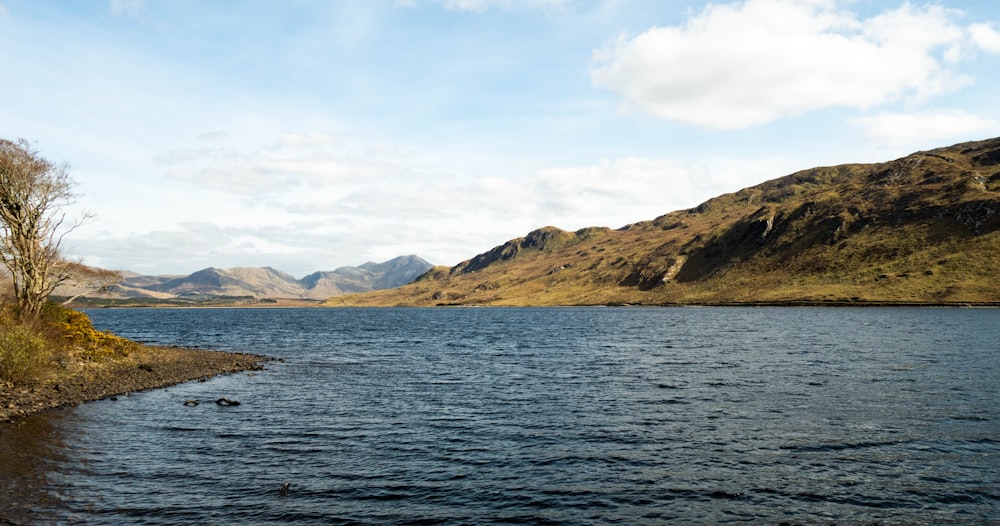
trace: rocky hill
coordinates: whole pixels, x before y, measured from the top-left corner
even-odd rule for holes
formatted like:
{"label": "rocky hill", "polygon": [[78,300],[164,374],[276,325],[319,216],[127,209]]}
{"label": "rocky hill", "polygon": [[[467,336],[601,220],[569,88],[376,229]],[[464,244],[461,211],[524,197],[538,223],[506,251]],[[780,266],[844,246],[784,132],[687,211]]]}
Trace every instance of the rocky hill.
{"label": "rocky hill", "polygon": [[450,268],[437,266],[410,284],[397,289],[331,298],[326,305],[512,305],[836,303],[1000,304],[1000,150],[1000,138],[920,152],[887,163],[853,164],[809,169],[712,199],[695,208],[677,211],[619,229],[587,228],[573,233],[546,226]]}
{"label": "rocky hill", "polygon": [[130,275],[104,297],[117,298],[144,298],[158,300],[198,297],[202,298],[213,297],[268,299],[323,299],[342,294],[362,292],[394,287],[409,283],[433,266],[418,256],[403,256],[381,263],[368,262],[358,267],[342,267],[332,271],[316,272],[299,279],[281,271],[268,267],[246,267],[226,269],[207,268],[186,276],[146,276]]}

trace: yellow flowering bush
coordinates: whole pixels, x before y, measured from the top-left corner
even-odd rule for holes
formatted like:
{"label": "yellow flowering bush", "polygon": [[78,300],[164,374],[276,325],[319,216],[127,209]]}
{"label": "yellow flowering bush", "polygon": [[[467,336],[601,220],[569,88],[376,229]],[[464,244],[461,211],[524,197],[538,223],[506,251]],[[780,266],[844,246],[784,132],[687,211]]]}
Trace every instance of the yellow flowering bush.
{"label": "yellow flowering bush", "polygon": [[138,346],[135,342],[115,335],[111,333],[94,329],[91,321],[87,315],[81,312],[68,309],[61,309],[60,317],[62,318],[61,325],[67,345],[81,350],[80,356],[88,359],[97,360],[115,356],[126,356]]}

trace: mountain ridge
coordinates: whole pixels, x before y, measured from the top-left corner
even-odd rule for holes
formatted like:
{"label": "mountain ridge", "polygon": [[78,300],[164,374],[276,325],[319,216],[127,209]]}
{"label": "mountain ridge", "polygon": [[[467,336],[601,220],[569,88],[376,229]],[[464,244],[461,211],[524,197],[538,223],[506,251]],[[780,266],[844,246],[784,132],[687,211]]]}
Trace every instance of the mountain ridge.
{"label": "mountain ridge", "polygon": [[1000,257],[1000,137],[923,151],[884,163],[848,164],[807,169],[709,199],[695,208],[680,210],[614,230],[598,226],[571,232],[545,226],[451,267],[435,267],[410,284],[397,289],[344,296],[327,300],[326,305],[515,305],[833,303],[859,304],[882,303],[1000,303],[1000,285],[994,276]]}
{"label": "mountain ridge", "polygon": [[271,267],[237,267],[226,269],[210,267],[185,275],[146,276],[128,273],[121,283],[101,295],[88,295],[93,298],[166,300],[180,298],[219,298],[286,299],[319,300],[342,294],[378,290],[408,283],[432,267],[430,263],[415,255],[397,257],[382,263],[368,262],[358,267],[344,266],[331,271],[318,271],[298,279],[289,274]]}

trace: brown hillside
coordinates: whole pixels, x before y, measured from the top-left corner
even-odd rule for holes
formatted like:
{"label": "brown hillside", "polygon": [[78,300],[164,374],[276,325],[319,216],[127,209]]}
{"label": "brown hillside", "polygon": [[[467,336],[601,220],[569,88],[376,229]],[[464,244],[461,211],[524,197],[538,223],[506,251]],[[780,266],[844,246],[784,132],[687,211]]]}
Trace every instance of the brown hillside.
{"label": "brown hillside", "polygon": [[594,227],[570,233],[548,226],[450,268],[436,267],[412,284],[397,289],[328,299],[327,305],[549,305],[769,303],[1000,303],[1000,280],[995,278],[1000,251],[1000,142],[999,138],[917,153],[888,163],[812,168],[712,199],[695,208],[675,212],[616,230]]}

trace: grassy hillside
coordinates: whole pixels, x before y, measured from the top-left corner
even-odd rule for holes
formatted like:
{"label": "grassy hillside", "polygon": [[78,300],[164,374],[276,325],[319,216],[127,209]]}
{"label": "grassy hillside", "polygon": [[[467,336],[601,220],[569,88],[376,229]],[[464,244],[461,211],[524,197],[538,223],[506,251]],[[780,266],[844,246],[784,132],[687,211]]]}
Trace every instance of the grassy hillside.
{"label": "grassy hillside", "polygon": [[999,138],[917,153],[888,163],[812,168],[712,199],[695,208],[674,212],[617,230],[591,228],[569,233],[553,227],[542,228],[450,268],[436,267],[412,284],[397,289],[331,298],[325,305],[582,305],[607,304],[830,303],[1000,303],[1000,280],[995,276],[1000,257],[1000,142]]}

